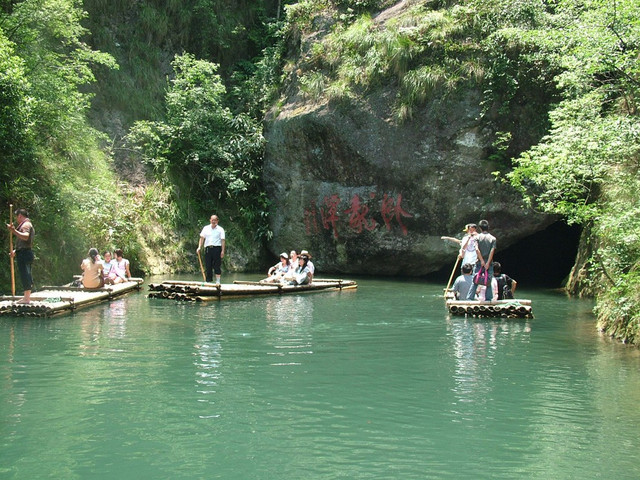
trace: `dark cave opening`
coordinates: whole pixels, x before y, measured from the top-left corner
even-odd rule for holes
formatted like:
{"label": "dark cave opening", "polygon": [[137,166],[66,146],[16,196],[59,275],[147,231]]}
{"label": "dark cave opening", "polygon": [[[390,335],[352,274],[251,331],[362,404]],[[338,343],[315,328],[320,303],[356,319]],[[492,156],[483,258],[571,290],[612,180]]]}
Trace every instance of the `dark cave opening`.
{"label": "dark cave opening", "polygon": [[[495,256],[495,260],[501,262],[503,272],[516,280],[521,287],[534,287],[557,288],[562,287],[574,264],[578,248],[581,227],[568,225],[564,222],[556,222],[545,229],[526,238],[504,250],[500,250],[498,237],[498,249]],[[447,282],[452,267],[447,267],[428,277],[428,279]],[[455,278],[460,272],[456,272]]]}

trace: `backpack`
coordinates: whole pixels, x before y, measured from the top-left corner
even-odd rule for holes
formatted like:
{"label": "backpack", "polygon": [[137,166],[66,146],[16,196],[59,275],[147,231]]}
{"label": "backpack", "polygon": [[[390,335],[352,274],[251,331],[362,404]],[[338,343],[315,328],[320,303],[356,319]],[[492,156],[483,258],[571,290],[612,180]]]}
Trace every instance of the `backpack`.
{"label": "backpack", "polygon": [[511,278],[504,274],[500,274],[496,279],[498,285],[499,297],[501,299],[514,299],[513,294],[511,290],[512,280]]}

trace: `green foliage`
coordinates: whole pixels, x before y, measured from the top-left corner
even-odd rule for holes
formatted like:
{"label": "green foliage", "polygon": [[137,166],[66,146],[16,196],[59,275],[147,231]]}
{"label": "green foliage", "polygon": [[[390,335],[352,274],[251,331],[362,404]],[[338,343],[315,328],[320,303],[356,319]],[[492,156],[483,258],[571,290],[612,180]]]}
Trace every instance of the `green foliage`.
{"label": "green foliage", "polygon": [[[79,272],[79,264],[91,246],[106,248],[121,247],[135,263],[139,246],[131,232],[131,203],[124,197],[113,175],[104,136],[89,126],[85,116],[91,98],[84,90],[94,79],[91,68],[99,64],[105,68],[116,68],[111,56],[90,49],[84,41],[88,31],[80,25],[85,16],[77,0],[24,0],[0,11],[0,148],[2,155],[0,166],[0,202],[8,220],[8,204],[28,209],[36,228],[35,251],[37,256],[34,273],[37,284],[68,282],[72,275]],[[9,269],[1,268],[0,273],[0,289],[9,291]],[[5,229],[2,237],[7,240]]]}
{"label": "green foliage", "polygon": [[[204,219],[213,211],[218,211],[226,206],[229,212],[237,212],[236,222],[261,235],[265,234],[266,218],[258,218],[264,204],[260,181],[262,152],[264,142],[260,124],[244,114],[233,115],[230,109],[224,105],[223,101],[226,90],[217,71],[216,65],[186,54],[176,57],[173,64],[176,73],[166,94],[167,122],[139,122],[132,128],[128,138],[130,143],[141,155],[143,161],[152,166],[159,181],[176,185],[175,199],[182,204],[182,210],[191,209],[189,199],[198,197],[199,201],[194,214]],[[188,198],[184,195],[183,191],[188,191]],[[237,209],[227,205],[238,205]]]}
{"label": "green foliage", "polygon": [[[346,17],[334,26],[332,33],[313,46],[300,78],[301,91],[319,101],[321,97],[344,98],[357,94],[366,94],[390,82],[399,82],[400,90],[395,108],[397,119],[404,120],[411,118],[414,109],[436,95],[454,91],[461,83],[482,81],[485,68],[478,61],[478,44],[466,40],[477,33],[474,18],[464,6],[450,9],[432,10],[425,1],[408,9],[397,17],[385,23],[377,23],[368,13],[354,18]],[[320,3],[308,3],[304,15],[300,12],[302,4],[289,11],[291,25],[303,29],[297,19],[302,16],[311,20],[317,13]]]}
{"label": "green foliage", "polygon": [[[30,105],[28,94],[29,90],[29,84],[25,74],[23,60],[15,55],[13,46],[0,29],[0,150],[3,154],[5,166],[20,167],[28,156],[27,151],[31,143],[29,127]],[[0,182],[5,185],[13,175],[7,168],[1,172]]]}
{"label": "green foliage", "polygon": [[[157,0],[142,2],[87,0],[83,3],[91,15],[86,22],[93,34],[90,40],[93,45],[112,54],[120,66],[120,71],[102,68],[94,69],[101,88],[96,89],[95,110],[99,113],[117,111],[124,123],[123,128],[127,129],[136,121],[141,119],[152,120],[163,119],[166,78],[171,69],[170,62],[174,55],[187,52],[220,65],[220,74],[228,84],[230,92],[235,90],[231,86],[243,89],[256,64],[263,62],[263,50],[273,47],[275,32],[273,18],[277,16],[274,4],[262,2],[230,2],[226,0]],[[244,105],[244,97],[237,97],[233,100]],[[260,96],[262,92],[244,92]],[[229,105],[236,111],[241,107]]]}
{"label": "green foliage", "polygon": [[602,2],[598,1],[577,2],[567,0],[557,2],[547,18],[543,29],[529,31],[519,37],[536,46],[534,57],[554,67],[555,81],[564,99],[550,113],[551,128],[548,135],[516,160],[516,168],[508,176],[514,186],[522,191],[529,204],[545,212],[563,215],[570,222],[591,226],[593,242],[592,275],[596,288],[599,328],[624,341],[639,343],[640,277],[640,242],[637,234],[640,200],[638,175],[640,167],[640,131],[637,100],[640,90],[640,7],[635,1]]}

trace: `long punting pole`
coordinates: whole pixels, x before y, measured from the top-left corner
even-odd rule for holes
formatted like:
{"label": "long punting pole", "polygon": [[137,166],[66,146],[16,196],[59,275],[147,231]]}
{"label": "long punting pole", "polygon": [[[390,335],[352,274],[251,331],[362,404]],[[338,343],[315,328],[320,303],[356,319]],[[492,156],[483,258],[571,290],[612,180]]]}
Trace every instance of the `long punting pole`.
{"label": "long punting pole", "polygon": [[[9,250],[10,262],[11,280],[12,296],[15,296],[15,279],[14,260],[12,255],[13,251],[13,232],[9,231]],[[10,212],[9,223],[13,225],[13,204],[9,204]]]}
{"label": "long punting pole", "polygon": [[455,264],[450,276],[447,286],[445,290],[444,295],[446,297],[448,291],[451,286],[452,281],[460,261],[460,257],[458,256]]}
{"label": "long punting pole", "polygon": [[200,251],[197,252],[198,255],[199,263],[203,279],[204,282],[206,282],[206,278],[204,269],[201,257]]}

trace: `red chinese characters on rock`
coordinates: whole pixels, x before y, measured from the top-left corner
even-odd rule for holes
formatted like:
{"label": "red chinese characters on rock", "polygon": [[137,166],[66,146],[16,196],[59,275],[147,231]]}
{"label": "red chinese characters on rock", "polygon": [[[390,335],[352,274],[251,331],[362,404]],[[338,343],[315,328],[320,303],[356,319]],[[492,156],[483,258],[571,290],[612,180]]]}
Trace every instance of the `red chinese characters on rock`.
{"label": "red chinese characters on rock", "polygon": [[[347,207],[341,210],[342,199],[336,194],[325,196],[319,208],[317,207],[315,199],[311,201],[309,208],[304,208],[304,218],[307,235],[313,235],[321,232],[317,221],[318,215],[323,229],[331,231],[336,240],[339,236],[338,229],[342,216],[351,231],[360,234],[365,231],[373,231],[381,224],[372,216],[378,212],[387,230],[391,232],[393,220],[397,222],[401,229],[403,235],[407,236],[408,230],[401,219],[414,217],[402,208],[402,195],[398,194],[395,198],[385,192],[380,202],[376,202],[376,192],[369,193],[370,203],[365,203],[357,193],[352,196]],[[373,204],[380,209],[375,211]]]}
{"label": "red chinese characters on rock", "polygon": [[387,230],[391,230],[391,221],[395,218],[402,229],[403,235],[407,235],[408,231],[406,227],[401,221],[401,217],[412,217],[412,215],[403,210],[401,204],[402,200],[402,196],[400,193],[395,200],[391,197],[390,197],[385,193],[383,198],[381,211]]}
{"label": "red chinese characters on rock", "polygon": [[338,236],[336,224],[339,219],[338,212],[338,208],[341,201],[337,194],[335,194],[329,197],[325,197],[323,202],[323,206],[320,207],[320,213],[322,221],[323,228],[327,230],[332,228],[335,238],[338,238]]}

